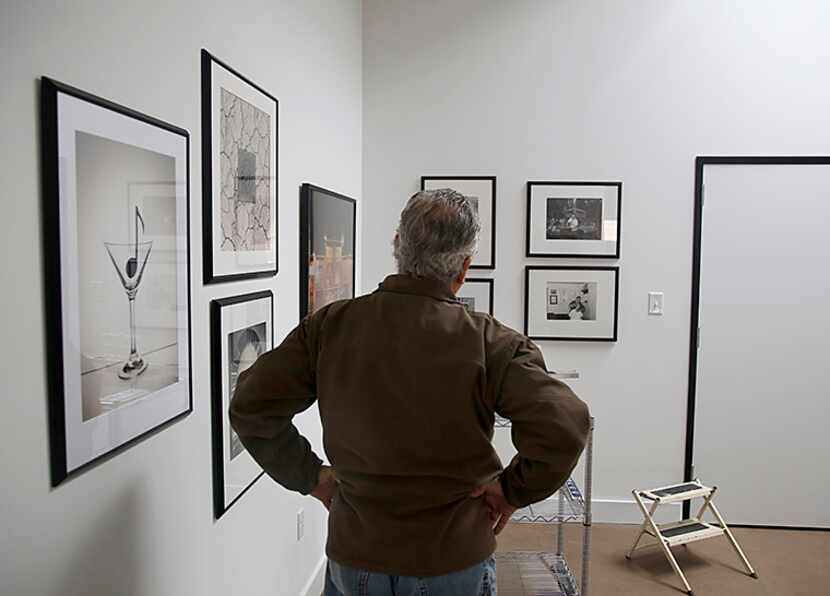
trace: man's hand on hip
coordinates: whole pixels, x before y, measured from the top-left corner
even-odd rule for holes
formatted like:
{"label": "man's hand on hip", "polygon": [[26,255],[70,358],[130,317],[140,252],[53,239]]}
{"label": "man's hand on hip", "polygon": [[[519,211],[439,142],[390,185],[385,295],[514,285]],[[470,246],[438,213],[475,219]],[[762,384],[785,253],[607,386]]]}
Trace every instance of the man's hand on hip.
{"label": "man's hand on hip", "polygon": [[331,502],[337,488],[337,480],[335,470],[331,466],[321,465],[319,473],[317,486],[312,490],[310,494],[321,502],[325,506],[327,510],[330,508]]}
{"label": "man's hand on hip", "polygon": [[506,525],[512,515],[517,510],[505,498],[499,479],[498,478],[486,484],[477,487],[470,495],[474,498],[484,496],[485,502],[489,510],[491,520],[494,522],[494,532],[497,536]]}

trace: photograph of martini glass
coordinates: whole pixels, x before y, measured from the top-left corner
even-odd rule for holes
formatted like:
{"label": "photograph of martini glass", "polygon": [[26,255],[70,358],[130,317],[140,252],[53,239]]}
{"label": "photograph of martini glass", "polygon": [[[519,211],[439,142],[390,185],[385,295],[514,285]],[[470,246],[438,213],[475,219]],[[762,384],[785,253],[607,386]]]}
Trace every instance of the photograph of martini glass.
{"label": "photograph of martini glass", "polygon": [[[82,416],[85,421],[130,404],[179,380],[179,364],[176,277],[176,265],[168,250],[174,244],[176,212],[174,158],[154,151],[79,131],[76,136],[78,208],[79,268]],[[155,189],[140,196],[135,191],[146,187]]]}

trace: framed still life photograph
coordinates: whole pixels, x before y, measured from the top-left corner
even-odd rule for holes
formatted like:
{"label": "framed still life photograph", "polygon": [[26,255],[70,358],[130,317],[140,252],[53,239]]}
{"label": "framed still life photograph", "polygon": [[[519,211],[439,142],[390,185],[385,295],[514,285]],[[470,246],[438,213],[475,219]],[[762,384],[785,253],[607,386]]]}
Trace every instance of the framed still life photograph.
{"label": "framed still life photograph", "polygon": [[478,252],[472,259],[471,269],[495,269],[496,233],[496,176],[457,176],[453,177],[435,176],[421,176],[421,190],[433,190],[445,188],[449,188],[463,194],[470,200],[479,216],[481,228],[479,239]]}
{"label": "framed still life photograph", "polygon": [[263,89],[203,49],[201,54],[202,90],[203,277],[206,284],[276,275],[278,268],[278,100]]}
{"label": "framed still life photograph", "polygon": [[41,79],[43,204],[52,485],[57,485],[74,472],[130,444],[192,411],[189,272],[189,136],[188,131],[45,77]]}
{"label": "framed still life photograph", "polygon": [[260,356],[274,347],[273,312],[273,295],[271,291],[263,291],[249,294],[213,300],[210,307],[211,329],[211,361],[214,503],[214,515],[217,520],[259,479],[264,472],[249,454],[230,425],[228,411],[239,375],[252,365]]}
{"label": "framed still life photograph", "polygon": [[335,301],[354,298],[355,291],[356,200],[347,196],[305,182],[300,188],[300,319]]}
{"label": "framed still life photograph", "polygon": [[612,342],[617,341],[618,295],[619,267],[526,266],[525,271],[525,321],[524,332],[530,339],[541,340],[604,341]]}
{"label": "framed still life photograph", "polygon": [[622,182],[585,182],[561,181],[557,182],[527,182],[527,195],[526,257],[608,258],[619,258],[620,250]]}
{"label": "framed still life photograph", "polygon": [[457,293],[456,297],[464,306],[469,312],[482,312],[493,316],[493,306],[494,280],[487,278],[467,278],[462,286]]}

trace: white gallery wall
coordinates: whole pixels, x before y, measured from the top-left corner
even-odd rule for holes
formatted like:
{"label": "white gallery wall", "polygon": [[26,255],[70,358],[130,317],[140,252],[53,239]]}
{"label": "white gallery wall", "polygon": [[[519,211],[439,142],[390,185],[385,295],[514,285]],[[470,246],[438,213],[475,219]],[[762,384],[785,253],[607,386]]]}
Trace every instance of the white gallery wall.
{"label": "white gallery wall", "polygon": [[[694,158],[702,154],[830,154],[830,3],[822,1],[771,2],[706,0],[516,0],[463,0],[445,1],[365,0],[364,5],[364,167],[363,288],[368,291],[394,269],[390,243],[400,211],[407,197],[418,189],[420,175],[497,175],[497,270],[474,275],[495,278],[495,317],[519,330],[523,327],[523,267],[531,264],[620,265],[619,342],[613,343],[539,342],[551,369],[578,369],[582,378],[572,386],[589,404],[597,421],[594,476],[595,519],[635,521],[639,516],[629,491],[683,479],[688,361]],[[525,259],[525,183],[529,180],[619,180],[623,182],[621,259]],[[647,292],[665,292],[665,316],[647,316]],[[736,243],[752,230],[752,213],[746,213],[746,228],[734,230]]]}
{"label": "white gallery wall", "polygon": [[[64,2],[0,0],[0,199],[3,208],[0,310],[2,318],[0,423],[0,595],[49,596],[284,595],[319,594],[326,518],[321,504],[285,491],[264,477],[217,522],[213,521],[209,357],[209,300],[269,288],[275,293],[275,334],[278,341],[298,322],[299,185],[307,181],[358,198],[362,195],[362,102],[361,3],[357,0],[301,2],[279,0],[106,2],[99,0]],[[40,189],[38,76],[45,75],[187,129],[190,133],[190,193],[193,384],[194,411],[190,416],[50,490],[49,473]],[[200,49],[204,47],[280,99],[279,160],[279,273],[275,278],[202,286],[201,211]],[[314,409],[303,415],[298,426],[311,436],[321,454],[319,419]],[[305,512],[305,536],[297,541],[297,511]]]}

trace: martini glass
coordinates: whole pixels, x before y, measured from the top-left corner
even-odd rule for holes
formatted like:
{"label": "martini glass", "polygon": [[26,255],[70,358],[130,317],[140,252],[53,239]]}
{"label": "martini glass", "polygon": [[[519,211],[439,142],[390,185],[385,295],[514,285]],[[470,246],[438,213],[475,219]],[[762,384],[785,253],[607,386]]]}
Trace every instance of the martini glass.
{"label": "martini glass", "polygon": [[137,350],[136,341],[135,314],[134,302],[152,247],[152,240],[143,242],[121,243],[104,242],[108,254],[126,293],[129,304],[130,330],[130,354],[118,371],[118,377],[125,380],[134,379],[146,370],[148,364]]}

